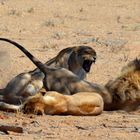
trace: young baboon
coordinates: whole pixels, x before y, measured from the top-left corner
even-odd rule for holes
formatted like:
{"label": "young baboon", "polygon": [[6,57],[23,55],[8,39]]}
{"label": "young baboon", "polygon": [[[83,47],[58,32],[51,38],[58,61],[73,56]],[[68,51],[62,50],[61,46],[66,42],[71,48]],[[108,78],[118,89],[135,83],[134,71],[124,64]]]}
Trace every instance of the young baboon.
{"label": "young baboon", "polygon": [[[86,73],[89,72],[92,64],[95,63],[96,59],[96,54],[95,50],[88,46],[79,46],[75,47],[72,47],[66,48],[60,51],[57,56],[45,63],[45,65],[49,65],[52,67],[63,67],[70,70],[71,71],[77,75],[80,79],[84,79],[86,77]],[[18,75],[9,82],[3,92],[4,97],[5,101],[6,102],[14,104],[19,104],[27,97],[33,95],[35,95],[43,86],[44,73],[42,72],[38,69],[38,68],[34,70],[26,73],[22,73]],[[13,45],[17,45],[17,43],[10,40],[4,39],[5,38],[0,38],[0,40],[7,41],[13,44]]]}

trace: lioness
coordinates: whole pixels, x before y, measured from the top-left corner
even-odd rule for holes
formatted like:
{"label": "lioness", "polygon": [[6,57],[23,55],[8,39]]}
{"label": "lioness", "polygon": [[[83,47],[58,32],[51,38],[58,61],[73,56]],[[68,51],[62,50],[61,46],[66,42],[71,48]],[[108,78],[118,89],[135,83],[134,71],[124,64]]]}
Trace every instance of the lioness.
{"label": "lioness", "polygon": [[[47,62],[46,61],[45,65],[49,65],[52,67],[63,67],[70,70],[71,71],[77,75],[80,79],[84,79],[86,77],[86,73],[89,72],[92,64],[95,63],[96,59],[96,54],[95,50],[88,46],[78,46],[76,47],[72,47],[66,48],[59,52],[58,55]],[[43,86],[43,83],[44,75],[38,68],[34,70],[27,73],[22,73],[17,76],[11,80],[3,91],[4,98],[6,102],[14,104],[20,104],[23,99],[24,98],[28,97],[28,96],[36,94]],[[0,40],[8,41],[9,42],[15,45],[17,45],[17,43],[11,41],[3,38],[0,38]]]}
{"label": "lioness", "polygon": [[93,116],[101,114],[103,110],[104,103],[102,98],[99,94],[92,92],[83,92],[72,95],[64,95],[59,93],[55,91],[51,91],[45,92],[40,91],[40,92],[33,96],[28,97],[26,101],[21,105],[13,105],[1,102],[0,103],[0,108],[1,110],[12,111],[22,111],[25,113],[31,113],[40,115],[44,114],[49,115],[57,115],[61,114],[70,115],[93,115]]}

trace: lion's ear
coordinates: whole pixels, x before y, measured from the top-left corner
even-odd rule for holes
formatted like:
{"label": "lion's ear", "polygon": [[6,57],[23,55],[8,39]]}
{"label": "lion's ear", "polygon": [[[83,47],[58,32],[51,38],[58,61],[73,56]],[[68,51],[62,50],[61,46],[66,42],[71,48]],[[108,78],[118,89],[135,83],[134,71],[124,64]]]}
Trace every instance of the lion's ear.
{"label": "lion's ear", "polygon": [[47,92],[42,92],[44,91],[40,92],[43,97],[46,93]]}
{"label": "lion's ear", "polygon": [[45,95],[47,91],[43,88],[40,90],[40,93],[43,97]]}

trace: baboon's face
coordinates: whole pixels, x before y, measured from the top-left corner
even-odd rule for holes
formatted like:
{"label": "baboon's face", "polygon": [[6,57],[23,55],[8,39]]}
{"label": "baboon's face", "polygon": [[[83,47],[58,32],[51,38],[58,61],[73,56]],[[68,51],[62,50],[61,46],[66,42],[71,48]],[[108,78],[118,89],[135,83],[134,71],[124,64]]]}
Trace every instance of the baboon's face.
{"label": "baboon's face", "polygon": [[78,53],[78,58],[81,65],[86,72],[89,72],[91,68],[91,65],[96,62],[96,54],[95,50],[88,46],[80,46],[77,53]]}

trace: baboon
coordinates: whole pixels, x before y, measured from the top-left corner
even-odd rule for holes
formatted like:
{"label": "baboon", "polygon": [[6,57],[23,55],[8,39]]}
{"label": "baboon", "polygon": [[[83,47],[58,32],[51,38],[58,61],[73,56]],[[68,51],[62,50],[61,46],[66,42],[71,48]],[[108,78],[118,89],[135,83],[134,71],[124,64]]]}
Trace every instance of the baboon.
{"label": "baboon", "polygon": [[39,115],[44,115],[42,114],[51,115],[89,115],[93,115],[93,116],[101,114],[103,110],[104,103],[102,98],[99,94],[92,92],[83,92],[72,95],[64,95],[59,93],[55,91],[47,91],[49,92],[40,91],[40,92],[33,96],[28,97],[26,101],[21,105],[13,105],[5,103],[1,103],[0,101],[0,108],[1,110],[10,111],[21,111],[25,113],[31,113]]}
{"label": "baboon", "polygon": [[[63,67],[70,70],[71,71],[75,74],[81,79],[84,79],[86,76],[86,72],[87,74],[90,70],[92,64],[95,63],[96,59],[96,54],[95,50],[88,46],[78,46],[76,47],[72,47],[66,48],[60,51],[57,56],[45,63],[45,65],[49,65],[52,67]],[[34,70],[27,73],[22,73],[18,75],[9,82],[6,87],[3,91],[2,94],[3,92],[5,102],[11,103],[14,104],[19,104],[23,101],[24,97],[26,100],[26,97],[36,94],[43,86],[43,82],[44,76],[43,72],[41,72],[38,68]],[[18,45],[17,43],[10,40],[4,39],[5,38],[0,38],[0,40],[7,41],[13,44],[14,45]]]}

